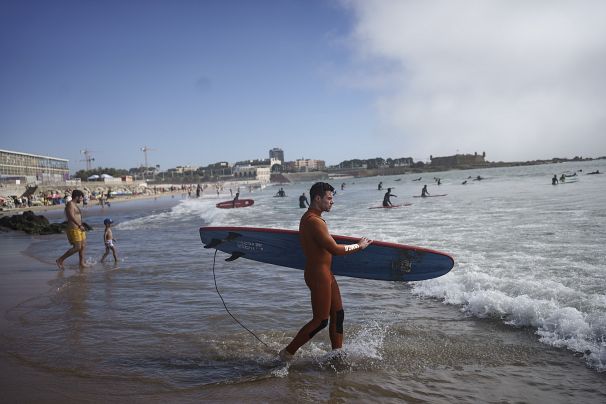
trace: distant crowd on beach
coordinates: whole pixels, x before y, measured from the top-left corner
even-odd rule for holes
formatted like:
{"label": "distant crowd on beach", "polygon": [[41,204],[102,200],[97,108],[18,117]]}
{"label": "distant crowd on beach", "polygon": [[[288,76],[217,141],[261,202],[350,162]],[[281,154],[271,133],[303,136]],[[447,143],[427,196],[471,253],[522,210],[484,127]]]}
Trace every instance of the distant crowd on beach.
{"label": "distant crowd on beach", "polygon": [[[191,185],[156,185],[152,187],[121,187],[117,188],[105,187],[97,187],[96,189],[82,188],[83,196],[82,204],[85,206],[92,204],[98,204],[104,207],[111,199],[120,198],[134,198],[144,196],[162,195],[168,193],[187,192],[191,193],[195,186]],[[61,205],[66,205],[71,199],[72,188],[66,188],[61,190],[55,189],[39,190],[31,193],[27,191],[20,196],[16,195],[0,197],[0,208],[4,210],[37,207],[49,207]],[[201,185],[197,186],[201,189]]]}

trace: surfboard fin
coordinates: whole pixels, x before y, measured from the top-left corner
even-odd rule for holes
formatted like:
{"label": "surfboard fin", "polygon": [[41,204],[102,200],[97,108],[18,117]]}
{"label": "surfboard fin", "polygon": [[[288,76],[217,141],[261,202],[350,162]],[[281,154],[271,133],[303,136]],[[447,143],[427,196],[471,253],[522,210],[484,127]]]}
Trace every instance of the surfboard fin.
{"label": "surfboard fin", "polygon": [[224,260],[226,261],[233,261],[245,255],[244,253],[240,252],[236,251],[238,252],[233,252],[231,256],[228,258]]}

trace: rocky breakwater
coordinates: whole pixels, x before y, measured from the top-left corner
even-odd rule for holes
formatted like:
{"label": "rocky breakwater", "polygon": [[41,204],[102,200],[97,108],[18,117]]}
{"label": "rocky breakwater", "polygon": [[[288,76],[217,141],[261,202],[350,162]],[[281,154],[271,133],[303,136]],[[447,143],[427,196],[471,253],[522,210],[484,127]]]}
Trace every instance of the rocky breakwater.
{"label": "rocky breakwater", "polygon": [[[67,226],[67,222],[59,223],[50,223],[45,216],[35,214],[31,211],[26,211],[21,214],[6,216],[0,218],[0,227],[22,231],[29,234],[44,235],[62,233]],[[92,227],[85,223],[83,224],[87,231],[92,230]]]}

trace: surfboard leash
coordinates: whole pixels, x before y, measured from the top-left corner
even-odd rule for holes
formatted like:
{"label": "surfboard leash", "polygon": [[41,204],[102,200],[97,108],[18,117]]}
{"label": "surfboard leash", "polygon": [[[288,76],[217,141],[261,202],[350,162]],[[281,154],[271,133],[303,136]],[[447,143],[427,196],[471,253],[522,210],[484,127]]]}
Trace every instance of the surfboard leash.
{"label": "surfboard leash", "polygon": [[216,248],[213,258],[213,264],[212,269],[215,288],[222,302],[225,309],[232,319],[236,322],[243,328],[255,337],[255,338],[269,349],[271,348],[263,341],[252,331],[244,325],[231,313],[227,307],[225,302],[218,288],[216,278],[215,272],[215,268],[216,256],[218,251]]}

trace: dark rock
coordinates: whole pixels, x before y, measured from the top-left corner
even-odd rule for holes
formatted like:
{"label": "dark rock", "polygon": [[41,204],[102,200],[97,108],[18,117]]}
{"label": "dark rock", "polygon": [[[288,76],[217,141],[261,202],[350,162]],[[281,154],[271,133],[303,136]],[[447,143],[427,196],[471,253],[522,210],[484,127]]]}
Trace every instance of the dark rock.
{"label": "dark rock", "polygon": [[[64,232],[67,225],[66,221],[59,224],[55,223],[51,224],[46,217],[40,215],[36,215],[31,211],[26,211],[19,215],[14,215],[10,217],[6,216],[0,218],[0,226],[9,228],[13,230],[18,230],[23,231],[29,234],[38,234],[43,235],[60,233]],[[85,223],[82,224],[88,232],[93,228],[86,223]]]}

